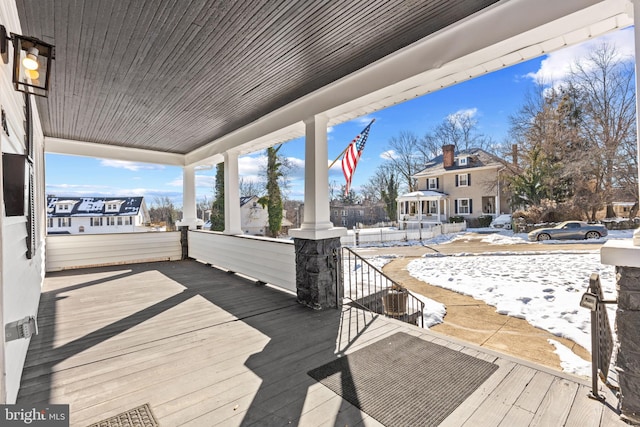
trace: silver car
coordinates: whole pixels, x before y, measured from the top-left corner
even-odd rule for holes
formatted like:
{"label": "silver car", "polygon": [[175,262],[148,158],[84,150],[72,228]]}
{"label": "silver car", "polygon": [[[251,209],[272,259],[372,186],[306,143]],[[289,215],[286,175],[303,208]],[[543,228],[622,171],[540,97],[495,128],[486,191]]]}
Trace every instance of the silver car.
{"label": "silver car", "polygon": [[559,224],[554,227],[548,228],[542,228],[531,231],[528,235],[529,241],[543,241],[553,239],[575,240],[588,239],[595,239],[607,236],[608,232],[605,226],[598,224],[591,224],[581,221],[567,221]]}

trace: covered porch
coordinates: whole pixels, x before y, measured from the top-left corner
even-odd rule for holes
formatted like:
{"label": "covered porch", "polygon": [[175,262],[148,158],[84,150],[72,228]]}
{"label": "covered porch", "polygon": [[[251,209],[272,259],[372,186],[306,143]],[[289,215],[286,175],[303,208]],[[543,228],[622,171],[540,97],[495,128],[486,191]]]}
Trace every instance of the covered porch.
{"label": "covered porch", "polygon": [[[146,404],[159,425],[166,426],[364,425],[379,426],[383,424],[308,375],[309,371],[341,357],[345,357],[400,332],[464,355],[497,365],[496,370],[460,404],[442,418],[441,426],[554,425],[579,426],[624,426],[616,411],[617,398],[605,387],[601,387],[608,400],[604,404],[588,398],[589,384],[584,380],[462,342],[423,329],[348,307],[339,310],[311,311],[297,304],[295,296],[193,260],[112,266],[50,273],[46,278],[39,310],[41,333],[32,339],[17,403],[61,403],[70,405],[71,426],[87,426]],[[423,408],[437,403],[424,397],[444,386],[437,383],[413,396],[406,396],[414,376],[431,374],[427,371],[385,380],[401,396],[392,405],[401,418],[405,399],[418,399]],[[355,365],[352,377],[343,372],[343,390],[353,390],[364,404],[367,395]]]}
{"label": "covered porch", "polygon": [[[56,2],[56,7],[40,7],[35,0],[15,0],[1,4],[0,17],[8,32],[24,33],[57,46],[49,98],[25,97],[12,89],[11,66],[4,65],[0,87],[3,100],[2,152],[27,156],[33,169],[29,214],[0,219],[4,324],[38,316],[41,334],[2,344],[0,401],[71,404],[72,425],[87,425],[147,402],[162,425],[330,424],[377,425],[377,421],[310,378],[306,371],[400,331],[498,365],[498,370],[443,420],[443,425],[519,425],[523,419],[535,424],[616,425],[620,422],[612,406],[586,400],[588,386],[580,380],[352,309],[314,311],[297,303],[325,309],[337,265],[332,252],[345,230],[330,223],[328,196],[328,131],[329,127],[631,24],[634,3],[622,0],[551,0],[384,2],[356,2],[347,7],[338,1],[306,8],[299,2],[201,2],[141,1],[119,9],[117,2]],[[183,171],[183,232],[158,237],[115,237],[103,244],[59,235],[58,252],[45,252],[44,152],[179,166]],[[295,243],[240,237],[239,156],[304,136],[305,156],[304,220],[292,233]],[[225,228],[223,233],[198,232],[195,186],[197,167],[224,162]],[[435,214],[446,217],[449,211],[442,201]],[[55,271],[87,266],[102,266],[91,270]],[[33,254],[24,256],[25,240]],[[185,255],[205,261],[182,260]]]}
{"label": "covered porch", "polygon": [[400,228],[404,229],[423,228],[448,222],[449,209],[448,206],[449,199],[447,194],[441,192],[428,190],[407,193],[400,196],[396,199],[397,205],[397,216]]}

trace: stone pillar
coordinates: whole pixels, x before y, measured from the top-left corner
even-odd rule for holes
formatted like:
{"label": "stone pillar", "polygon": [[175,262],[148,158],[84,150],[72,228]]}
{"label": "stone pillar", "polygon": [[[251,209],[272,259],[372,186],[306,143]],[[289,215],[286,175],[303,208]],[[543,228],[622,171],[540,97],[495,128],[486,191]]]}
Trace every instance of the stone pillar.
{"label": "stone pillar", "polygon": [[296,268],[296,285],[298,302],[314,309],[338,308],[342,306],[342,299],[344,295],[340,250],[341,245],[339,237],[316,240],[295,238]]}
{"label": "stone pillar", "polygon": [[618,299],[618,309],[616,315],[616,330],[619,344],[616,362],[616,369],[618,373],[621,393],[620,398],[620,406],[623,418],[640,425],[640,295],[640,268],[626,267],[616,267]]}
{"label": "stone pillar", "polygon": [[617,289],[618,295],[618,307],[616,315],[615,327],[619,344],[617,351],[616,366],[620,388],[620,408],[622,418],[635,424],[640,424],[640,332],[640,280],[640,247],[634,245],[631,240],[610,240],[601,248],[601,263],[616,266]]}
{"label": "stone pillar", "polygon": [[231,235],[235,235],[242,234],[240,204],[239,179],[238,154],[234,152],[224,152],[224,171],[225,211],[225,223],[224,234]]}
{"label": "stone pillar", "polygon": [[188,233],[189,227],[187,226],[180,226],[177,228],[179,228],[181,235],[180,244],[181,242],[181,250],[182,254],[181,259],[184,260],[188,259]]}

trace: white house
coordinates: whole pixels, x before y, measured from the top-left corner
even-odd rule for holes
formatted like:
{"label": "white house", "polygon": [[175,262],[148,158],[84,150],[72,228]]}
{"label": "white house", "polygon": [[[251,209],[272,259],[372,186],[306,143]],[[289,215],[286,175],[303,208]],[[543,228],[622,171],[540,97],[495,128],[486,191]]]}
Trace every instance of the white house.
{"label": "white house", "polygon": [[49,196],[47,200],[47,234],[78,234],[121,233],[150,231],[144,225],[150,221],[148,210],[143,197],[126,197],[122,198],[110,197],[67,197],[61,198]]}
{"label": "white house", "polygon": [[[244,196],[240,197],[240,221],[242,233],[247,235],[262,236],[268,235],[268,222],[269,220],[267,208],[259,203],[259,197],[255,196]],[[287,230],[293,225],[286,217],[286,211],[283,211],[283,217],[281,225],[283,232]],[[204,224],[204,229],[209,229],[211,225],[210,220]]]}

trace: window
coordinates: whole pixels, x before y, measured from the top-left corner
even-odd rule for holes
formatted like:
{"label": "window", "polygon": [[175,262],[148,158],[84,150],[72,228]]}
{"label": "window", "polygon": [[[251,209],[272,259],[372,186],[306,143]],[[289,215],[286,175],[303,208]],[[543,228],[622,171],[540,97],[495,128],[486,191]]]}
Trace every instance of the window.
{"label": "window", "polygon": [[463,215],[467,215],[472,213],[472,200],[467,198],[463,199],[456,199],[455,202],[455,213],[458,214]]}
{"label": "window", "polygon": [[90,221],[90,225],[93,226],[102,226],[103,224],[103,218],[101,217],[97,217],[99,218],[91,218]]}
{"label": "window", "polygon": [[125,218],[125,225],[132,225],[133,221],[132,223],[132,217],[128,216],[126,217]]}
{"label": "window", "polygon": [[54,219],[52,218],[48,218],[48,226],[49,228],[53,228],[54,226]]}
{"label": "window", "polygon": [[456,186],[459,187],[471,186],[470,174],[457,174],[456,177]]}
{"label": "window", "polygon": [[342,226],[346,226],[347,224],[347,220],[344,218],[342,218],[341,223]]}
{"label": "window", "polygon": [[464,166],[468,165],[468,157],[460,157],[458,160],[459,167],[460,166]]}
{"label": "window", "polygon": [[107,217],[107,226],[114,226],[115,224],[115,217]]}
{"label": "window", "polygon": [[342,216],[347,216],[348,214],[347,210],[342,210]]}
{"label": "window", "polygon": [[431,214],[437,214],[437,204],[438,202],[434,200],[430,200],[429,202],[428,200],[428,207],[427,205],[428,213]]}
{"label": "window", "polygon": [[59,228],[66,227],[70,227],[71,225],[71,218],[65,217],[61,218],[58,218],[58,226]]}
{"label": "window", "polygon": [[428,189],[431,190],[435,190],[439,188],[439,179],[437,178],[429,178],[428,181]]}
{"label": "window", "polygon": [[118,217],[117,220],[117,225],[121,226],[123,222],[122,221],[122,217]]}

